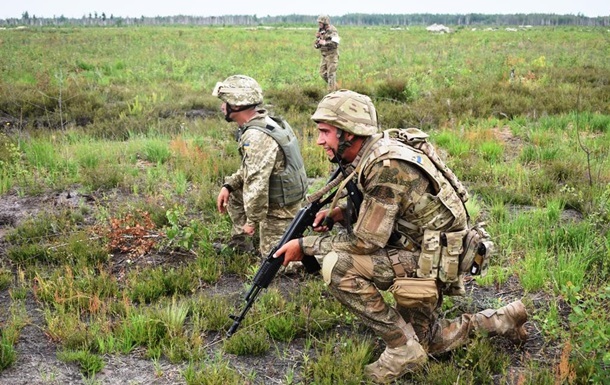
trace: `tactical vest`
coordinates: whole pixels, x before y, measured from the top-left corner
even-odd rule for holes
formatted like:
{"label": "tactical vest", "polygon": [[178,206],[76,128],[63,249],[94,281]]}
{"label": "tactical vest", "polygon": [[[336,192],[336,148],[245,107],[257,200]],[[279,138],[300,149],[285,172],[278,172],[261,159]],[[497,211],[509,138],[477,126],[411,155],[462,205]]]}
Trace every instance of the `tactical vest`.
{"label": "tactical vest", "polygon": [[[495,253],[495,246],[481,222],[469,228],[469,218],[465,204],[468,199],[468,194],[465,188],[455,175],[438,156],[433,147],[427,140],[428,135],[415,128],[390,129],[374,136],[366,144],[356,169],[359,182],[363,172],[376,163],[380,162],[389,167],[391,159],[403,160],[423,171],[432,183],[434,194],[425,193],[408,211],[399,214],[388,246],[409,249],[413,246],[419,247],[420,251],[416,276],[422,278],[437,278],[445,284],[443,291],[449,295],[464,295],[464,290],[462,278],[463,273],[485,276],[489,261]],[[392,260],[393,266],[401,262]],[[395,253],[388,253],[390,260]]]}
{"label": "tactical vest", "polygon": [[291,127],[284,119],[266,116],[264,122],[260,119],[256,119],[250,122],[243,128],[242,133],[249,129],[256,129],[268,135],[276,141],[280,147],[285,157],[285,165],[284,170],[280,173],[272,173],[269,182],[269,203],[276,204],[282,207],[297,203],[305,198],[308,183],[303,161],[296,136]]}
{"label": "tactical vest", "polygon": [[[360,163],[357,167],[359,181],[364,172],[373,164],[381,162],[389,167],[391,159],[403,160],[416,167],[427,175],[433,186],[434,194],[424,194],[411,208],[402,214],[396,223],[394,231],[419,245],[423,235],[424,230],[442,230],[446,232],[460,231],[467,228],[468,216],[464,203],[467,198],[467,194],[465,189],[453,174],[435,154],[415,147],[427,143],[426,139],[428,135],[417,129],[412,128],[400,130],[396,129],[387,130],[372,137],[372,142],[363,154]],[[426,150],[432,150],[431,146]]]}

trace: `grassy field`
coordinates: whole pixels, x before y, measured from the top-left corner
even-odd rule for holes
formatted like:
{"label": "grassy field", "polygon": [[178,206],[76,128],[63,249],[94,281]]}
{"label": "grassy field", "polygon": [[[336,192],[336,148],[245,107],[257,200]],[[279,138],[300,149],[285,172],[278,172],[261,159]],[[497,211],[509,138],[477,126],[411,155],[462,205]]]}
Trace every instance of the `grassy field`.
{"label": "grassy field", "polygon": [[[258,301],[238,333],[228,341],[224,335],[259,262],[247,255],[217,254],[211,244],[229,237],[230,221],[215,211],[215,199],[223,177],[238,168],[239,158],[233,138],[234,126],[225,122],[211,93],[215,83],[238,72],[256,78],[263,87],[268,109],[285,117],[298,132],[309,177],[324,179],[332,168],[315,142],[316,125],[309,119],[326,88],[316,72],[320,54],[312,48],[314,28],[258,28],[137,27],[131,28],[57,28],[0,30],[0,348],[0,379],[19,378],[20,356],[35,325],[56,348],[58,361],[75,362],[85,383],[103,383],[101,372],[114,358],[138,355],[151,362],[155,379],[172,382],[159,368],[162,361],[179,367],[179,382],[190,384],[280,383],[287,384],[362,383],[362,366],[378,357],[380,345],[364,326],[329,296],[319,278],[280,279]],[[610,35],[606,29],[568,28],[532,28],[515,32],[460,29],[449,35],[431,35],[423,29],[338,28],[342,38],[338,78],[341,86],[372,96],[383,128],[416,126],[428,132],[450,166],[471,190],[469,206],[473,219],[486,221],[500,251],[487,277],[469,281],[467,297],[446,299],[442,310],[448,318],[522,298],[530,314],[530,342],[518,349],[499,339],[477,339],[466,348],[430,361],[425,371],[410,378],[419,383],[450,384],[601,384],[610,383],[610,226]]]}

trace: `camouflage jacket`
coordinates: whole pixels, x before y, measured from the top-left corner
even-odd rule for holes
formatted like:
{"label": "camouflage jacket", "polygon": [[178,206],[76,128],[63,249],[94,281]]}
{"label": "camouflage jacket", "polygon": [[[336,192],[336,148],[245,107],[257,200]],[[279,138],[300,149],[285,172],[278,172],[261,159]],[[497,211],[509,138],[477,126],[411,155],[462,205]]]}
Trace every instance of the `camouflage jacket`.
{"label": "camouflage jacket", "polygon": [[338,48],[340,40],[337,28],[330,24],[324,31],[318,32],[318,39],[327,41],[325,45],[315,46],[321,51],[322,55],[324,55],[338,52]]}
{"label": "camouflage jacket", "polygon": [[[464,206],[453,188],[439,188],[439,186],[446,186],[450,184],[439,172],[433,176],[416,162],[409,161],[402,156],[397,156],[395,151],[379,155],[379,149],[388,148],[388,142],[379,141],[364,155],[364,146],[353,165],[354,167],[361,157],[365,163],[359,175],[358,186],[363,194],[363,201],[353,231],[336,235],[308,236],[303,239],[303,252],[308,255],[324,255],[331,251],[346,252],[353,254],[366,255],[390,245],[393,233],[400,231],[416,244],[420,243],[424,228],[447,231],[461,230],[467,226],[467,214]],[[392,140],[390,148],[403,149],[409,154],[417,154],[416,159],[425,155],[402,143]]]}
{"label": "camouflage jacket", "polygon": [[269,204],[269,181],[272,173],[279,173],[285,168],[285,158],[278,143],[270,136],[259,130],[245,129],[252,121],[260,119],[264,121],[268,115],[267,110],[259,109],[256,115],[240,129],[238,140],[239,149],[242,156],[242,161],[239,169],[231,175],[225,178],[224,183],[228,185],[234,190],[241,189],[243,193],[244,208],[248,225],[254,226],[266,217],[270,209]]}

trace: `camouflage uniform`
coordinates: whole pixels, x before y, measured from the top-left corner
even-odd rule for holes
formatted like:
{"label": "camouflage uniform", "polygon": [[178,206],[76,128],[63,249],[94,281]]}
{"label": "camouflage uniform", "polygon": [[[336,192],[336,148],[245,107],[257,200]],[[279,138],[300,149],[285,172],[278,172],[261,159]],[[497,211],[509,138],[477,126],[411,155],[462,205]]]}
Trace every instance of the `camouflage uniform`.
{"label": "camouflage uniform", "polygon": [[302,205],[302,201],[286,206],[269,203],[269,179],[272,173],[279,173],[285,168],[285,159],[280,147],[275,140],[261,131],[252,129],[245,130],[254,119],[265,120],[268,115],[266,110],[260,108],[257,115],[239,131],[244,133],[239,137],[239,148],[242,155],[242,162],[240,168],[233,174],[225,178],[224,185],[229,185],[232,190],[229,200],[228,212],[232,221],[232,237],[244,236],[243,229],[245,223],[259,229],[260,239],[260,249],[261,255],[266,256],[277,243]]}
{"label": "camouflage uniform", "polygon": [[[336,79],[336,75],[339,59],[339,52],[338,47],[340,39],[336,27],[330,24],[330,19],[326,16],[323,15],[318,18],[318,22],[325,22],[324,28],[319,29],[316,36],[316,40],[314,44],[315,48],[320,50],[321,56],[321,60],[319,68],[319,73],[320,75],[328,85],[328,90],[334,90],[337,88]],[[323,45],[318,43],[323,40],[327,43]]]}
{"label": "camouflage uniform", "polygon": [[[324,279],[331,293],[383,339],[388,347],[377,362],[367,366],[367,373],[376,381],[386,382],[399,377],[426,361],[426,352],[438,353],[450,350],[466,342],[472,333],[478,329],[483,329],[492,334],[504,334],[522,339],[526,336],[522,326],[526,318],[525,307],[518,301],[498,310],[491,309],[472,315],[466,314],[451,321],[438,319],[438,310],[442,301],[443,281],[431,279],[434,301],[413,306],[388,306],[379,291],[391,289],[398,272],[393,264],[400,265],[408,277],[417,277],[419,256],[422,252],[420,245],[424,244],[424,229],[439,230],[447,233],[458,232],[467,228],[467,213],[457,191],[449,186],[450,182],[440,173],[431,176],[430,170],[422,167],[428,157],[397,140],[374,133],[374,128],[367,126],[366,121],[377,122],[367,116],[367,111],[343,102],[351,91],[342,90],[329,94],[320,104],[312,119],[334,125],[338,128],[362,136],[368,136],[352,163],[358,188],[363,193],[363,200],[352,231],[343,231],[336,235],[307,236],[300,241],[303,254],[322,256]],[[411,158],[399,155],[401,148],[407,154],[416,154]],[[335,107],[333,103],[345,103]]]}
{"label": "camouflage uniform", "polygon": [[[270,117],[265,109],[259,107],[253,116],[239,127],[238,136],[239,150],[242,160],[239,170],[224,179],[224,185],[230,192],[227,210],[232,221],[232,241],[242,250],[249,237],[243,230],[244,224],[258,230],[260,238],[259,252],[265,257],[278,242],[302,205],[306,190],[306,176],[303,163],[294,133],[287,124],[283,125],[284,131],[279,131],[278,123]],[[229,110],[238,111],[242,108],[248,109],[263,102],[262,90],[255,80],[243,75],[234,75],[217,84],[213,94],[227,103]],[[264,131],[262,126],[269,130],[276,129],[281,135],[292,143],[290,148],[283,148],[281,143]],[[278,189],[277,182],[282,186],[289,186],[284,190]],[[228,121],[230,112],[225,115]]]}
{"label": "camouflage uniform", "polygon": [[[391,348],[406,343],[401,329],[397,326],[401,313],[406,322],[411,323],[421,342],[430,338],[430,330],[436,318],[434,308],[422,309],[404,309],[398,308],[398,312],[386,304],[378,290],[388,290],[396,276],[386,248],[392,246],[369,239],[388,241],[393,231],[396,219],[414,212],[416,204],[427,194],[434,194],[433,187],[426,175],[419,169],[401,160],[392,160],[389,164],[381,162],[375,163],[369,167],[359,187],[364,195],[359,218],[367,207],[381,204],[389,209],[386,218],[379,218],[377,223],[366,223],[366,229],[360,230],[363,226],[357,221],[351,234],[346,233],[333,236],[306,237],[303,242],[305,255],[324,255],[334,251],[340,256],[333,268],[329,288],[337,298],[354,312],[362,317],[366,324],[375,330]],[[415,251],[400,250],[399,257],[408,275],[415,276],[419,252]],[[440,230],[466,226],[465,215],[460,223],[455,224],[450,219]],[[434,216],[453,216],[444,208],[439,207]],[[421,234],[415,232],[413,236],[415,243],[421,243]]]}

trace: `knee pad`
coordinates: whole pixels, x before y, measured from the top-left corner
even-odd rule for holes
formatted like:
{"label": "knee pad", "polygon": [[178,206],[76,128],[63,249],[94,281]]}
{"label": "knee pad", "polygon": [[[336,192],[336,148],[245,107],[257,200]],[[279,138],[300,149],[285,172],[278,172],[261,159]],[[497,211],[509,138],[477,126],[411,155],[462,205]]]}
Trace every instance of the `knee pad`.
{"label": "knee pad", "polygon": [[325,284],[329,285],[331,281],[332,271],[338,260],[339,256],[336,252],[330,252],[324,257],[322,267],[322,274]]}

